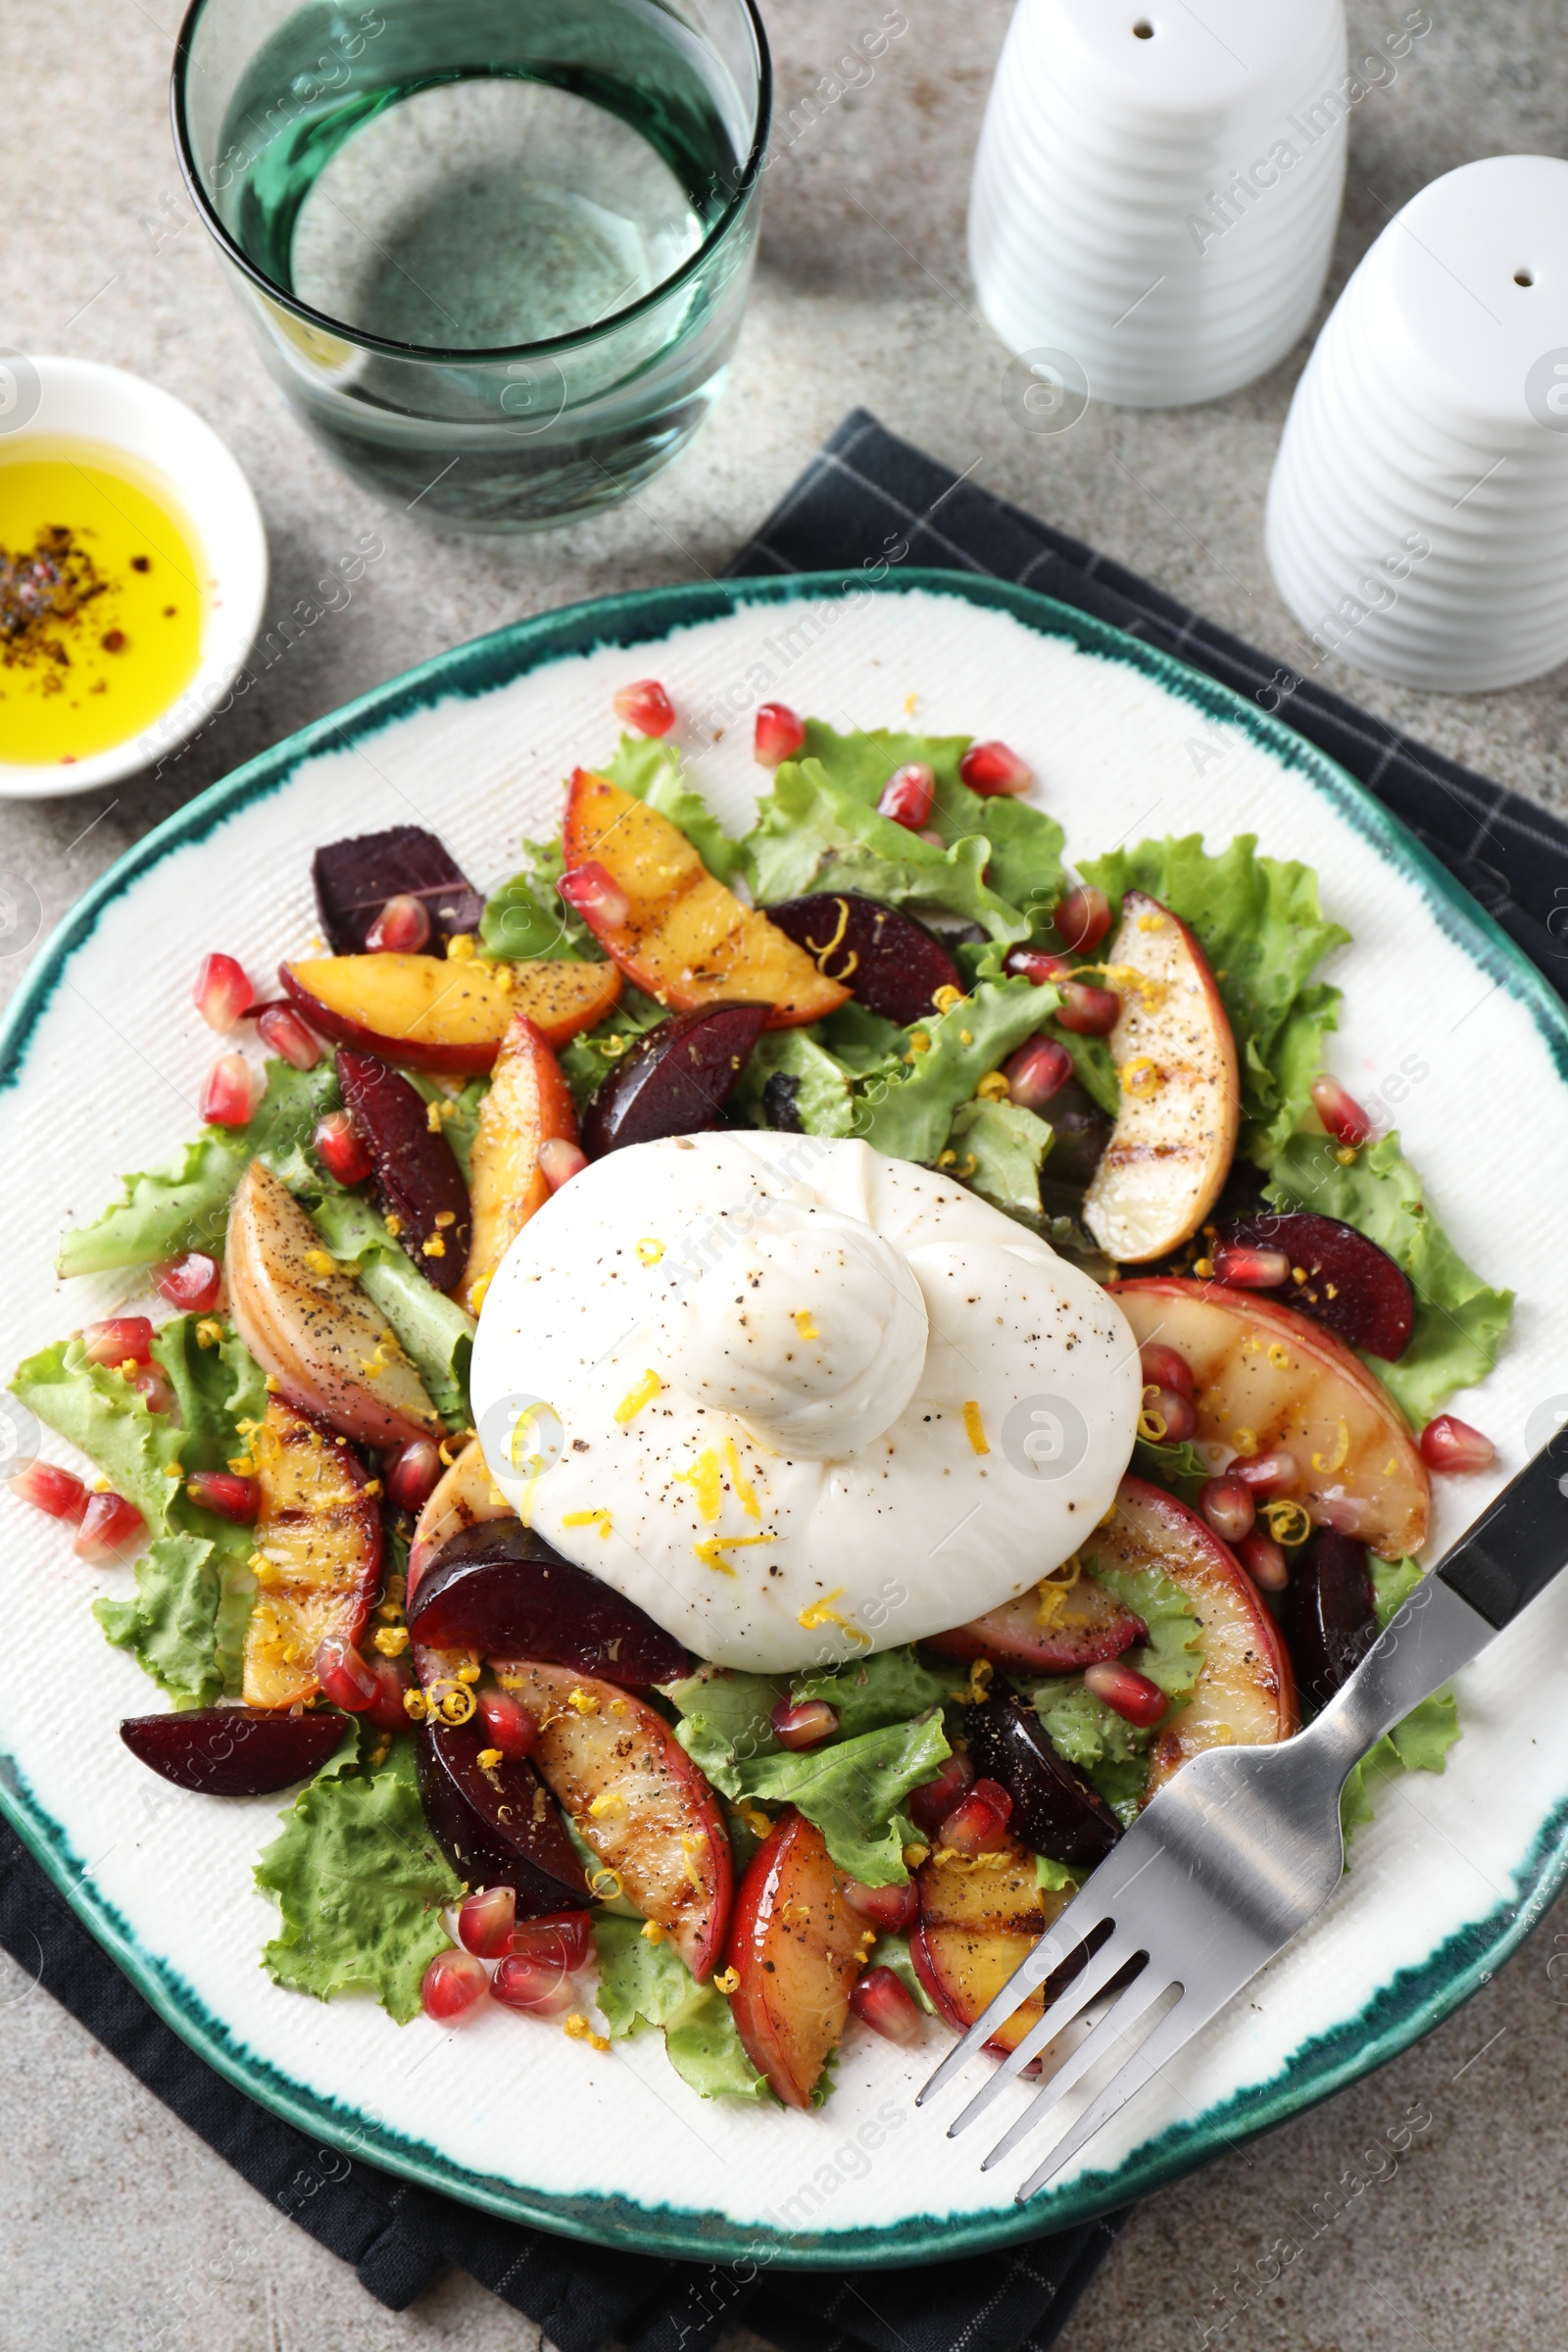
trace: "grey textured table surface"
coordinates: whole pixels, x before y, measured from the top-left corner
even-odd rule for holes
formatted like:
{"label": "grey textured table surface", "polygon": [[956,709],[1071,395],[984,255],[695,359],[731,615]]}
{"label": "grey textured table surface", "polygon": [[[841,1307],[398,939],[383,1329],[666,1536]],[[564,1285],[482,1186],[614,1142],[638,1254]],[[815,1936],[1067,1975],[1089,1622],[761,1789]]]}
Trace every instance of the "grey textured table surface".
{"label": "grey textured table surface", "polygon": [[[150,823],[254,753],[416,661],[517,616],[602,592],[718,571],[849,407],[858,402],[953,466],[1110,553],[1286,660],[1299,649],[1261,558],[1259,508],[1303,346],[1270,376],[1228,401],[1165,415],[1092,411],[1073,433],[1045,443],[1020,431],[999,394],[1004,353],[977,317],[964,260],[966,176],[1008,0],[903,0],[908,21],[864,91],[808,110],[846,43],[884,19],[880,0],[764,0],[778,70],[782,119],[754,304],[727,398],[691,454],[628,507],[575,530],[517,543],[436,540],[339,477],[295,427],[267,381],[179,186],[165,104],[177,0],[6,0],[0,15],[0,92],[8,196],[0,221],[0,343],[126,365],[180,394],[225,437],[259,490],[270,540],[274,624],[367,528],[388,544],[348,607],[308,629],[223,722],[162,778],[74,800],[0,806],[0,865],[32,881],[52,922]],[[1560,2250],[1568,2198],[1568,1908],[1558,1907],[1498,1980],[1421,2046],[1306,2118],[1147,2202],[1066,2330],[1065,2352],[1226,2344],[1234,2352],[1383,2352],[1568,2343],[1568,2289]],[[534,2344],[536,2331],[460,2278],[398,2318],[368,2301],[351,2275],[268,2208],[9,1964],[0,1963],[6,2122],[0,2142],[0,2338],[41,2352],[158,2347],[160,2352],[383,2352],[454,2342],[472,2352]],[[1483,154],[1568,151],[1568,33],[1556,0],[1429,0],[1431,30],[1353,117],[1349,190],[1330,297],[1392,212],[1434,175]],[[1514,693],[1453,702],[1406,695],[1330,665],[1322,674],[1381,713],[1527,794],[1568,808],[1563,673]],[[1396,0],[1351,0],[1352,37],[1369,42],[1399,21]]]}

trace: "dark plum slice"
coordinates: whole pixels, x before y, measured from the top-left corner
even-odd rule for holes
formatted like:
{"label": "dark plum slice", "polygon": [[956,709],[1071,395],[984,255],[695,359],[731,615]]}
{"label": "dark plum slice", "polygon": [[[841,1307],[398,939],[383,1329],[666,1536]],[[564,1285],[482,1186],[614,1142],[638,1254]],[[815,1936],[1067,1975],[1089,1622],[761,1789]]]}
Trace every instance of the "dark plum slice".
{"label": "dark plum slice", "polygon": [[639,1039],[596,1090],[584,1112],[579,1140],[590,1160],[628,1146],[708,1131],[718,1122],[718,1116],[771,1012],[771,1004],[736,1003],[676,1012]]}
{"label": "dark plum slice", "polygon": [[1008,1829],[1031,1850],[1064,1863],[1090,1866],[1103,1858],[1121,1836],[1121,1826],[1092,1783],[1057,1751],[1031,1704],[1004,1687],[995,1689],[983,1705],[967,1709],[964,1720],[969,1758],[979,1776],[996,1781],[1014,1800]]}
{"label": "dark plum slice", "polygon": [[1292,1570],[1284,1606],[1284,1623],[1298,1683],[1318,1707],[1325,1705],[1354,1670],[1376,1639],[1377,1621],[1367,1549],[1361,1542],[1328,1529],[1317,1530]]}
{"label": "dark plum slice", "polygon": [[341,1744],[348,1719],[338,1712],[289,1713],[240,1707],[213,1707],[123,1720],[120,1728],[122,1740],[140,1761],[181,1788],[221,1796],[243,1796],[270,1793],[314,1776]]}
{"label": "dark plum slice", "polygon": [[1058,1185],[1076,1189],[1088,1187],[1112,1133],[1113,1122],[1076,1082],[1068,1080],[1050,1101],[1043,1114],[1052,1128],[1054,1140],[1042,1173]]}
{"label": "dark plum slice", "polygon": [[368,952],[368,933],[389,898],[414,897],[423,905],[431,925],[429,952],[440,955],[451,936],[477,932],[484,903],[437,837],[417,826],[402,826],[326,845],[316,852],[312,869],[321,928],[334,955],[359,955]]}
{"label": "dark plum slice", "polygon": [[952,987],[964,994],[963,976],[943,946],[923,924],[903,912],[858,894],[812,894],[764,907],[767,918],[812,955],[823,974],[850,989],[854,997],[870,1010],[905,1027],[931,1015],[937,991]]}
{"label": "dark plum slice", "polygon": [[355,1130],[371,1155],[381,1205],[400,1222],[399,1239],[418,1269],[437,1290],[448,1293],[459,1285],[470,1250],[470,1211],[467,1185],[444,1132],[430,1128],[427,1103],[409,1079],[375,1056],[340,1046],[335,1056],[342,1097]]}
{"label": "dark plum slice", "polygon": [[423,1569],[407,1618],[411,1633],[422,1646],[440,1650],[470,1649],[490,1657],[528,1657],[636,1689],[677,1680],[692,1671],[687,1651],[641,1610],[589,1572],[562,1558],[537,1534],[511,1520],[471,1525],[448,1540]]}
{"label": "dark plum slice", "polygon": [[418,1733],[416,1754],[419,1794],[430,1830],[460,1877],[472,1888],[506,1884],[515,1889],[517,1918],[584,1908],[593,1900],[553,1798],[527,1759],[507,1760],[486,1769],[477,1761],[488,1746],[488,1735],[477,1721],[457,1726],[427,1725]]}
{"label": "dark plum slice", "polygon": [[[1292,1272],[1274,1296],[1325,1326],[1348,1344],[1389,1361],[1397,1360],[1407,1347],[1413,1328],[1414,1304],[1411,1287],[1403,1271],[1385,1250],[1350,1225],[1326,1215],[1305,1211],[1277,1212],[1265,1210],[1219,1229],[1219,1244],[1283,1250],[1289,1256]],[[1303,1283],[1294,1280],[1298,1267],[1305,1276]]]}

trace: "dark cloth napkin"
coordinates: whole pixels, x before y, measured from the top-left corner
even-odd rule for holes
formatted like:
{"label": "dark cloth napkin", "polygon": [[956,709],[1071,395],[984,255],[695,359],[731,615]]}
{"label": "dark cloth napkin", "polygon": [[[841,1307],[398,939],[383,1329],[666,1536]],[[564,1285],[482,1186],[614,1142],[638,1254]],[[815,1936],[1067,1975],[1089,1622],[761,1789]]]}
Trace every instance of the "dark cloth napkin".
{"label": "dark cloth napkin", "polygon": [[[0,1825],[0,1941],[22,1967],[276,2209],[354,2268],[363,2286],[386,2307],[404,2310],[450,2269],[462,2269],[541,2327],[560,2352],[596,2352],[610,2338],[636,2352],[704,2352],[739,2323],[786,2352],[1048,2352],[1126,2217],[1121,2213],[1002,2252],[897,2272],[788,2272],[761,2264],[718,2268],[587,2246],[488,2216],[323,2147],[258,2106],[210,2069],[157,2017],[76,1918],[12,1832]],[[852,570],[884,562],[940,566],[1026,583],[1152,642],[1281,715],[1361,779],[1483,903],[1563,993],[1568,994],[1568,826],[1397,733],[1207,623],[1130,572],[964,481],[858,413],[849,417],[731,569],[733,575]]]}

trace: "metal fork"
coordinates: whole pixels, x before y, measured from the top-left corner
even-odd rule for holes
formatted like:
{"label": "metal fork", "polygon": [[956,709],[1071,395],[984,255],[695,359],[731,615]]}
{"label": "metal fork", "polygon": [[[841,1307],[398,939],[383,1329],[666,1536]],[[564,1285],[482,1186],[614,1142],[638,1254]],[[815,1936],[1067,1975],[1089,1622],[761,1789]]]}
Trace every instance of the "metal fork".
{"label": "metal fork", "polygon": [[1077,1970],[1059,1990],[1048,1985],[1045,2010],[949,2129],[951,2137],[976,2120],[1025,2065],[1101,1995],[1113,1996],[1109,2007],[984,2160],[989,2170],[1040,2127],[1067,2091],[1095,2069],[1157,2003],[1174,1993],[1174,2001],[1016,2193],[1020,2203],[1035,2195],[1320,1910],[1345,1868],[1339,1798],[1348,1773],[1384,1734],[1473,1657],[1568,1564],[1568,1429],[1563,1429],[1510,1484],[1398,1610],[1357,1668],[1305,1731],[1278,1746],[1214,1748],[1193,1758],[1162,1788],[917,2095],[920,2105],[948,2084],[1025,1999],[1070,1961]]}

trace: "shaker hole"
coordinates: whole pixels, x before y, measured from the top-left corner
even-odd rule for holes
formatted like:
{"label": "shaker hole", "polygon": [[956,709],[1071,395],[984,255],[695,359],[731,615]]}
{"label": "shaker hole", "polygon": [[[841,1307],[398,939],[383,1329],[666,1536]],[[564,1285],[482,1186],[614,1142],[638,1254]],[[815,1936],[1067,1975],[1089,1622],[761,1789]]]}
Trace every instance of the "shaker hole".
{"label": "shaker hole", "polygon": [[1133,25],[1134,36],[1142,40],[1153,38],[1154,28],[1152,23],[1147,19],[1139,19]]}
{"label": "shaker hole", "polygon": [[1528,268],[1521,268],[1514,272],[1514,282],[1521,287],[1528,288],[1533,286],[1535,282],[1535,273]]}

